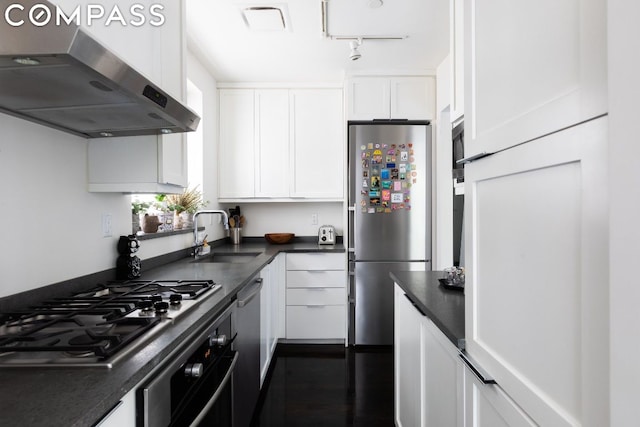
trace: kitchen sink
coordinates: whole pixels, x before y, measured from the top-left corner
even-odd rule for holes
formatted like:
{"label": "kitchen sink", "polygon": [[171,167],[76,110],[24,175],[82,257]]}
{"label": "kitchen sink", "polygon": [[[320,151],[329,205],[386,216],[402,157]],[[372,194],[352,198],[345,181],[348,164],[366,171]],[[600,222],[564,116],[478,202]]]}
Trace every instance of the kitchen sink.
{"label": "kitchen sink", "polygon": [[196,262],[226,263],[247,263],[251,261],[261,254],[260,252],[241,252],[235,253],[215,252],[210,255],[202,257],[196,260]]}

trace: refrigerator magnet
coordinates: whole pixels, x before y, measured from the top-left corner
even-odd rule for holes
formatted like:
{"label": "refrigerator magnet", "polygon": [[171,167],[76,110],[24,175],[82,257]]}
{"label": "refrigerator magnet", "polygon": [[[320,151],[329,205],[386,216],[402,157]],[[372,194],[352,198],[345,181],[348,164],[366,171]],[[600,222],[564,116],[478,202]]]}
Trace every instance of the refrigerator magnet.
{"label": "refrigerator magnet", "polygon": [[402,189],[401,182],[399,181],[393,181],[393,190],[396,191],[400,191]]}
{"label": "refrigerator magnet", "polygon": [[388,145],[386,144],[382,144],[382,148],[384,149],[388,148]]}
{"label": "refrigerator magnet", "polygon": [[391,199],[391,191],[389,190],[382,190],[381,194],[382,200],[383,201],[390,201]]}
{"label": "refrigerator magnet", "polygon": [[369,207],[367,212],[370,214],[376,213],[375,212],[375,208],[371,207]]}
{"label": "refrigerator magnet", "polygon": [[379,188],[380,186],[380,177],[376,176],[372,176],[371,179],[371,188]]}
{"label": "refrigerator magnet", "polygon": [[373,143],[369,143],[367,147],[369,150],[373,149]]}
{"label": "refrigerator magnet", "polygon": [[361,150],[365,150],[366,148],[366,146],[365,145],[361,145],[360,148]]}
{"label": "refrigerator magnet", "polygon": [[391,196],[391,202],[394,204],[398,204],[403,203],[404,199],[404,197],[403,193],[392,193]]}
{"label": "refrigerator magnet", "polygon": [[409,155],[410,154],[406,151],[401,151],[400,156],[400,161],[404,161],[404,162],[408,161]]}
{"label": "refrigerator magnet", "polygon": [[392,185],[392,181],[387,180],[383,180],[385,181],[382,181],[382,188],[385,189],[391,189],[393,184]]}
{"label": "refrigerator magnet", "polygon": [[396,168],[392,169],[391,170],[391,179],[399,179],[399,170]]}
{"label": "refrigerator magnet", "polygon": [[369,176],[369,171],[365,169],[364,171],[363,169],[363,178],[368,178]]}
{"label": "refrigerator magnet", "polygon": [[382,179],[390,179],[390,173],[389,169],[382,169],[380,175]]}
{"label": "refrigerator magnet", "polygon": [[369,197],[372,198],[379,198],[380,196],[380,190],[373,190],[373,189],[369,191]]}
{"label": "refrigerator magnet", "polygon": [[386,163],[386,167],[390,169],[396,168],[396,163]]}
{"label": "refrigerator magnet", "polygon": [[382,207],[377,207],[376,210],[377,213],[382,213],[384,212],[384,208]]}
{"label": "refrigerator magnet", "polygon": [[371,205],[369,206],[379,206],[380,204],[380,198],[378,197],[374,198],[370,198],[369,204]]}
{"label": "refrigerator magnet", "polygon": [[368,188],[368,184],[367,179],[363,179],[362,187],[364,188]]}

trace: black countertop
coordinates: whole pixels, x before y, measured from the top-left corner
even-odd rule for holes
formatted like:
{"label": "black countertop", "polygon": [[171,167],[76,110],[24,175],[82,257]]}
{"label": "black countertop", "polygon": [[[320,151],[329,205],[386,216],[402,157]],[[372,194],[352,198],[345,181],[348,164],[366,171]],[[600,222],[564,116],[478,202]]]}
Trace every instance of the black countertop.
{"label": "black countertop", "polygon": [[436,271],[422,272],[412,271],[390,272],[391,278],[402,288],[409,298],[419,309],[425,315],[430,318],[455,346],[460,349],[464,350],[465,324],[465,311],[464,292],[446,289],[441,286],[438,279],[444,277],[444,273]]}
{"label": "black countertop", "polygon": [[235,298],[236,293],[281,252],[344,252],[344,245],[322,246],[312,243],[295,243],[283,245],[270,245],[265,242],[237,245],[224,245],[213,248],[213,252],[260,252],[261,254],[248,263],[236,264],[201,262],[194,262],[192,258],[185,258],[143,273],[141,280],[165,279],[208,279],[222,285],[222,289],[206,299],[192,311],[185,313],[175,325],[141,346],[138,352],[121,361],[111,368],[0,368],[0,426],[49,427],[91,426],[112,408],[130,390],[163,361],[191,335],[201,329],[207,320],[212,319]]}

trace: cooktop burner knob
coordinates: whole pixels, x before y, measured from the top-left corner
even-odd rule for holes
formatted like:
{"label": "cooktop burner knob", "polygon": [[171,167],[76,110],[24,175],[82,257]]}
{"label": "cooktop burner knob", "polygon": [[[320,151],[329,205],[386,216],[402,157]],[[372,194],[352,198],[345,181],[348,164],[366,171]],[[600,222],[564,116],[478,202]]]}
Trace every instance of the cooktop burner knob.
{"label": "cooktop burner knob", "polygon": [[167,312],[169,308],[169,303],[161,301],[159,302],[155,302],[154,304],[154,308],[156,312],[156,314],[162,314],[167,313]]}
{"label": "cooktop burner knob", "polygon": [[213,347],[213,346],[217,345],[219,346],[223,346],[227,343],[227,339],[226,335],[220,335],[216,336],[213,336],[209,338],[209,345]]}
{"label": "cooktop burner knob", "polygon": [[144,311],[150,310],[153,309],[154,304],[153,301],[149,300],[143,300],[138,302],[138,308],[139,308]]}
{"label": "cooktop burner knob", "polygon": [[198,378],[202,376],[204,369],[204,367],[202,363],[195,363],[191,364],[187,364],[185,367],[185,371],[184,372],[186,377],[189,378]]}
{"label": "cooktop burner knob", "polygon": [[182,294],[171,294],[169,298],[170,298],[170,304],[172,305],[176,305],[180,304],[183,298]]}

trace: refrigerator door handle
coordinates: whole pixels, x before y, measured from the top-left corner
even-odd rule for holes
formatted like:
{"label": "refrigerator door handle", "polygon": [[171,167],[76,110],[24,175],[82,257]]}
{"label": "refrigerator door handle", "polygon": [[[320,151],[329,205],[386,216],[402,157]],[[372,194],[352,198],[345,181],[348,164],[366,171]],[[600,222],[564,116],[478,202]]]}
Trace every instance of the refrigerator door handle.
{"label": "refrigerator door handle", "polygon": [[356,226],[355,228],[356,216],[355,210],[357,205],[353,204],[355,205],[348,207],[348,223],[349,231],[348,236],[349,240],[347,249],[349,253],[355,253],[355,234]]}

